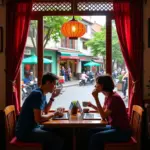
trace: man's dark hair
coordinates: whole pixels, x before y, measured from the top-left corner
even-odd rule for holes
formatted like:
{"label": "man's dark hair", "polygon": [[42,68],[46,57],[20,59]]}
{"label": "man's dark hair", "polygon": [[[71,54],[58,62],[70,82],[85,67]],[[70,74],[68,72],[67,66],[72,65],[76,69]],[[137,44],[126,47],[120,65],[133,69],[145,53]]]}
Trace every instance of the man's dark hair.
{"label": "man's dark hair", "polygon": [[47,72],[49,73],[44,74],[42,78],[42,85],[46,84],[47,81],[50,81],[51,83],[59,79],[58,76],[54,75],[56,74],[51,73]]}
{"label": "man's dark hair", "polygon": [[102,76],[98,76],[96,79],[96,81],[98,84],[102,84],[103,86],[103,91],[108,92],[112,92],[114,88],[114,83],[111,76],[109,75],[100,75]]}

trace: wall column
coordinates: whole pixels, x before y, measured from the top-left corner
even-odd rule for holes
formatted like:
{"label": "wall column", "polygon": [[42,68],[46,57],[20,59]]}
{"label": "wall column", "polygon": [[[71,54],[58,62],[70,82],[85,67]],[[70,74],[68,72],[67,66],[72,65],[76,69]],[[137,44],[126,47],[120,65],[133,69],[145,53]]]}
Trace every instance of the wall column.
{"label": "wall column", "polygon": [[56,58],[57,63],[56,61],[57,72],[56,72],[58,77],[59,75],[60,77],[60,68],[61,70],[60,66],[60,62],[61,60],[60,55],[59,57],[57,53]]}
{"label": "wall column", "polygon": [[111,76],[112,72],[112,29],[111,18],[112,20],[111,16],[106,16],[106,73],[110,74]]}
{"label": "wall column", "polygon": [[43,18],[41,15],[38,19],[38,35],[37,46],[38,62],[37,67],[38,65],[38,84],[40,87],[42,80],[44,66],[43,63]]}
{"label": "wall column", "polygon": [[76,73],[81,73],[81,60],[77,60],[76,69]]}

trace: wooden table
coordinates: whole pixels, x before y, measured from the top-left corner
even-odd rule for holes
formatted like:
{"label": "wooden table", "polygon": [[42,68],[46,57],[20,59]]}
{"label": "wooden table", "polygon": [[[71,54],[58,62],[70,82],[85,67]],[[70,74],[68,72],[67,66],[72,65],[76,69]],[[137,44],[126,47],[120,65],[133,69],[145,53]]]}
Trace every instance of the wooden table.
{"label": "wooden table", "polygon": [[43,123],[42,124],[47,127],[52,128],[50,127],[59,128],[65,127],[72,128],[73,130],[73,150],[76,150],[76,128],[91,128],[105,126],[107,125],[107,121],[99,120],[83,120],[82,121],[81,116],[82,115],[78,114],[74,116],[72,114],[69,119],[70,120],[50,120]]}

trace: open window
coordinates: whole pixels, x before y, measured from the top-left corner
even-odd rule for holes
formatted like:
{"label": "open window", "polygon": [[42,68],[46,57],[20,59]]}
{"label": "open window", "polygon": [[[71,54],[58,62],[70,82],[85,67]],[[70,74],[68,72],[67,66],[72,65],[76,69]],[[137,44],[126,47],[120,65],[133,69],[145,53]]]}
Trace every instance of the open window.
{"label": "open window", "polygon": [[[32,6],[34,7],[33,11],[34,13],[33,18],[36,18],[36,20],[31,20],[30,24],[30,28],[28,36],[25,50],[24,57],[21,67],[21,85],[26,82],[26,77],[28,78],[32,76],[34,86],[29,84],[30,89],[29,92],[36,87],[41,84],[42,73],[49,71],[61,77],[60,70],[62,66],[66,68],[71,67],[71,80],[78,79],[82,72],[92,71],[94,79],[98,73],[100,74],[107,73],[112,74],[115,84],[116,85],[115,90],[119,91],[121,96],[122,91],[117,89],[119,85],[118,84],[119,76],[123,69],[126,70],[126,66],[122,65],[118,59],[116,62],[116,54],[119,53],[119,59],[123,60],[122,56],[119,52],[120,48],[118,39],[114,23],[112,20],[111,12],[112,4],[110,3],[107,5],[111,6],[103,12],[104,4],[103,5],[100,1],[99,6],[103,6],[103,7],[98,7],[103,10],[94,10],[100,12],[103,16],[103,25],[100,26],[96,25],[93,29],[92,25],[95,21],[90,20],[86,22],[89,31],[84,38],[84,41],[80,39],[76,40],[77,41],[70,40],[62,36],[60,30],[61,25],[60,20],[64,17],[69,19],[73,16],[57,16],[60,15],[55,13],[60,10],[55,11],[45,10],[46,13],[38,10],[38,7]],[[85,101],[94,101],[91,95],[94,85],[88,85],[84,87],[79,87],[78,80],[75,86],[65,88],[64,93],[57,98],[52,107],[53,110],[60,106],[64,106],[67,110],[72,100]],[[89,41],[94,38],[98,38],[95,48],[99,48],[99,51],[92,51],[92,44],[88,44]],[[24,96],[23,94],[27,91],[26,85],[21,86],[21,101],[23,102],[25,98],[29,93]],[[32,57],[36,58],[36,62],[25,63],[25,59]],[[86,66],[85,64],[92,61],[101,65],[98,66]],[[84,11],[78,17],[82,17],[85,11],[78,5],[78,9]],[[100,98],[103,104],[104,97],[100,93]],[[101,16],[96,16],[98,20],[102,20]],[[47,94],[47,100],[49,100],[51,94]],[[50,19],[56,20],[55,22],[50,21]],[[95,14],[92,12],[90,18]],[[54,27],[58,28],[53,32]],[[42,3],[38,4],[42,6]],[[85,4],[81,3],[81,6]],[[51,4],[49,2],[49,7]],[[69,15],[72,14],[68,12]],[[114,78],[114,73],[116,74]],[[65,82],[70,82],[69,80]],[[114,50],[118,50],[117,52]],[[116,72],[117,68],[117,74]]]}

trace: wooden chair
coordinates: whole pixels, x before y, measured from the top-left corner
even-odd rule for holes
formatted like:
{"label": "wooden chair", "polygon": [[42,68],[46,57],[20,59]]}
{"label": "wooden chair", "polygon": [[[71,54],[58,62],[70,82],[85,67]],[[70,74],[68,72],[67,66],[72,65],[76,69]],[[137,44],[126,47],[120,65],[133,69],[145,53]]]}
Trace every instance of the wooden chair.
{"label": "wooden chair", "polygon": [[112,143],[106,143],[104,147],[104,150],[140,150],[141,146],[141,137],[140,139],[141,135],[142,121],[143,112],[143,108],[137,105],[134,105],[132,111],[131,119],[130,122],[132,129],[132,135],[130,141],[126,142]]}
{"label": "wooden chair", "polygon": [[15,132],[16,118],[15,107],[12,105],[8,106],[4,109],[5,120],[5,124],[6,138],[6,150],[42,150],[42,145],[39,143],[29,143],[18,141],[16,137],[15,136]]}

